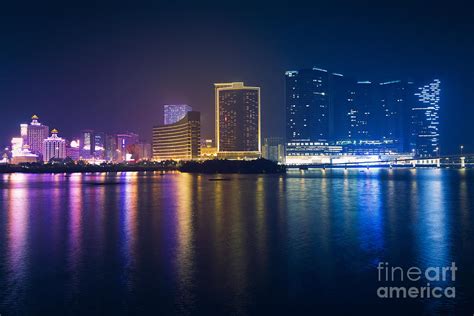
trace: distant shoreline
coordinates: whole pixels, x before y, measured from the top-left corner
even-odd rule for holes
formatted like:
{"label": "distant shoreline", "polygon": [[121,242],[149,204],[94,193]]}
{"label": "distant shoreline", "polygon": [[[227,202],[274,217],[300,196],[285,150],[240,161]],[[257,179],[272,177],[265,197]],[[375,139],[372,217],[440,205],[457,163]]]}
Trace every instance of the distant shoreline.
{"label": "distant shoreline", "polygon": [[5,165],[0,165],[0,174],[19,173],[39,174],[56,173],[84,173],[107,172],[130,172],[153,171],[179,171],[185,173],[220,174],[264,174],[285,173],[286,169],[285,167],[269,160],[261,159],[247,161],[243,160],[234,161],[230,160],[219,160],[196,161],[191,161],[183,162],[179,164],[175,162],[159,163],[154,162],[134,164],[108,164],[98,165],[58,164],[41,164]]}

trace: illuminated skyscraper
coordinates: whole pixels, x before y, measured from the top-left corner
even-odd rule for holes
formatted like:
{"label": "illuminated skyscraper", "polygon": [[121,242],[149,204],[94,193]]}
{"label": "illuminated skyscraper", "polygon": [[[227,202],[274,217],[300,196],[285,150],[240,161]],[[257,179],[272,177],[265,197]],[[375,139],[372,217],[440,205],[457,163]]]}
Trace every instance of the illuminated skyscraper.
{"label": "illuminated skyscraper", "polygon": [[246,87],[243,82],[234,82],[232,83],[215,83],[215,90],[216,118],[216,140],[218,156],[230,158],[255,158],[260,156],[261,146],[260,132],[261,128],[260,95],[260,87]]}
{"label": "illuminated skyscraper", "polygon": [[376,128],[374,119],[375,103],[375,96],[374,85],[369,81],[357,81],[352,90],[349,99],[347,116],[348,122],[348,139],[357,141],[362,140],[368,140],[376,138],[375,133]]}
{"label": "illuminated skyscraper", "polygon": [[192,111],[192,109],[189,105],[183,104],[179,104],[181,105],[164,105],[164,124],[166,125],[175,123],[182,119],[189,111]]}
{"label": "illuminated skyscraper", "polygon": [[[29,147],[29,149],[32,153],[40,155],[43,153],[43,140],[47,138],[49,133],[49,127],[40,123],[38,116],[34,115],[33,114],[31,123],[26,127],[26,143]],[[24,124],[21,127],[21,135],[24,139],[25,128]]]}
{"label": "illuminated skyscraper", "polygon": [[195,111],[190,111],[179,121],[171,124],[160,126],[155,126],[153,129],[153,145],[152,143],[153,160],[159,161],[168,160],[190,160],[199,158],[200,154],[200,113]]}
{"label": "illuminated skyscraper", "polygon": [[102,160],[105,159],[105,154],[106,138],[105,133],[101,132],[94,132],[93,135],[93,149],[94,147],[93,156],[94,158]]}
{"label": "illuminated skyscraper", "polygon": [[322,142],[328,141],[330,129],[329,113],[329,76],[326,70],[318,68],[313,68],[286,72],[286,116],[287,120],[286,133],[287,142],[298,141]]}
{"label": "illuminated skyscraper", "polygon": [[417,156],[424,157],[435,156],[439,155],[439,116],[440,86],[440,80],[436,79],[430,83],[418,88],[418,91],[414,94],[416,98],[416,103],[411,110],[411,121],[412,125],[411,134],[410,145],[412,149]]}
{"label": "illuminated skyscraper", "polygon": [[93,133],[95,133],[91,130],[85,130],[81,132],[80,145],[80,155],[82,159],[91,159],[93,155],[94,145]]}
{"label": "illuminated skyscraper", "polygon": [[376,137],[381,140],[394,142],[398,148],[398,152],[410,152],[409,140],[411,119],[411,110],[414,106],[415,102],[414,91],[414,87],[413,83],[400,80],[379,83],[377,91],[377,110],[374,118],[377,124],[377,132]]}
{"label": "illuminated skyscraper", "polygon": [[329,118],[329,125],[330,135],[329,139],[333,141],[338,140],[347,140],[350,123],[348,116],[352,95],[356,81],[341,74],[333,73],[329,75]]}
{"label": "illuminated skyscraper", "polygon": [[58,137],[58,132],[55,128],[51,131],[52,135],[43,141],[43,162],[49,162],[52,158],[58,159],[62,159],[66,158],[66,144],[63,138]]}
{"label": "illuminated skyscraper", "polygon": [[439,153],[439,100],[440,84],[439,79],[416,90],[412,81],[396,80],[375,84],[369,81],[360,81],[335,73],[328,74],[326,70],[316,68],[285,72],[286,86],[286,155],[317,156],[323,152],[332,154],[328,146],[343,146],[343,152],[350,153],[374,154],[379,153],[413,153],[419,156],[431,156]]}
{"label": "illuminated skyscraper", "polygon": [[117,135],[106,135],[105,140],[105,160],[109,161],[114,162],[118,160],[118,152],[117,139]]}

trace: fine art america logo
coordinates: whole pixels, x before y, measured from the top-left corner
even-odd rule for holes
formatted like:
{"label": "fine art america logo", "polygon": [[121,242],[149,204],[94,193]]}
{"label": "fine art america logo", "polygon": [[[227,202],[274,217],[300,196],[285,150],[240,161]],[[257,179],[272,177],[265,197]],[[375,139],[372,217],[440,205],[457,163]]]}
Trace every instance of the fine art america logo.
{"label": "fine art america logo", "polygon": [[457,268],[455,262],[452,262],[450,266],[432,266],[424,269],[414,266],[408,268],[404,268],[397,266],[392,266],[387,262],[379,262],[377,267],[378,277],[378,282],[383,283],[377,290],[377,296],[380,298],[420,298],[424,299],[429,298],[455,298],[456,294],[454,283],[456,280],[456,274]]}

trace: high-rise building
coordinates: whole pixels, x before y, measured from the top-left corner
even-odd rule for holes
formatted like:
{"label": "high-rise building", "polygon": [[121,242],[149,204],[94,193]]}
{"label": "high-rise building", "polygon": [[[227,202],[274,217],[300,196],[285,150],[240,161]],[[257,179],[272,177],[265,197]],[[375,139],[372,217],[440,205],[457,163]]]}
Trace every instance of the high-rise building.
{"label": "high-rise building", "polygon": [[378,130],[375,138],[386,141],[392,141],[397,147],[399,152],[410,152],[409,141],[411,118],[411,110],[414,106],[415,99],[414,94],[413,83],[400,80],[384,82],[379,84],[377,94],[377,111],[375,115]]}
{"label": "high-rise building", "polygon": [[215,83],[215,90],[216,120],[216,141],[218,156],[226,158],[236,159],[247,158],[256,158],[260,156],[261,148],[261,140],[260,136],[261,126],[260,95],[260,87],[246,87],[243,82],[233,82],[231,83]]}
{"label": "high-rise building", "polygon": [[329,140],[333,141],[338,140],[348,140],[348,132],[350,124],[349,116],[348,115],[353,92],[356,81],[341,74],[333,73],[329,77],[329,131],[330,129]]}
{"label": "high-rise building", "polygon": [[95,159],[104,160],[105,158],[106,137],[105,133],[101,132],[94,132],[93,135],[93,152],[92,154]]}
{"label": "high-rise building", "polygon": [[352,90],[349,98],[347,115],[348,123],[347,138],[356,141],[373,139],[375,137],[376,124],[374,120],[375,102],[375,94],[374,85],[369,81],[357,81]]}
{"label": "high-rise building", "polygon": [[280,137],[267,137],[269,138],[265,138],[262,147],[262,157],[266,159],[280,163],[284,163],[285,161],[285,148],[284,139]]}
{"label": "high-rise building", "polygon": [[411,110],[411,129],[410,146],[412,150],[417,156],[424,157],[435,156],[439,155],[439,116],[440,86],[440,80],[436,79],[430,83],[418,88],[417,92],[414,94],[416,98],[416,102],[414,106]]}
{"label": "high-rise building", "polygon": [[340,152],[344,154],[398,154],[405,153],[426,156],[439,154],[439,79],[416,90],[413,82],[398,80],[375,84],[369,81],[360,81],[335,73],[330,73],[320,68],[286,71],[286,156],[320,156],[325,153],[330,156]]}
{"label": "high-rise building", "polygon": [[314,141],[321,142],[328,141],[330,132],[329,109],[329,76],[327,70],[317,68],[288,71],[285,73],[286,77],[286,134],[287,142],[298,141]]}
{"label": "high-rise building", "polygon": [[27,144],[28,138],[28,124],[20,124],[20,133],[21,137],[23,140],[23,144]]}
{"label": "high-rise building", "polygon": [[139,143],[139,135],[135,133],[131,132],[127,132],[123,133],[117,134],[117,161],[119,162],[128,161],[132,160],[131,146]]}
{"label": "high-rise building", "polygon": [[[49,127],[40,123],[38,116],[34,115],[33,114],[31,123],[26,127],[26,145],[28,145],[30,151],[34,154],[41,155],[43,152],[43,140],[47,138],[49,133]],[[23,124],[21,127],[21,131],[22,139],[25,135],[25,130],[24,132],[25,127]]]}
{"label": "high-rise building", "polygon": [[81,145],[80,150],[80,155],[82,159],[90,159],[93,157],[94,147],[94,131],[92,130],[84,130],[81,132],[80,145]]}
{"label": "high-rise building", "polygon": [[192,107],[188,105],[184,104],[173,105],[167,104],[168,105],[164,105],[164,124],[166,125],[175,123],[179,121],[190,111],[192,111]]}
{"label": "high-rise building", "polygon": [[190,160],[199,158],[200,154],[200,112],[190,111],[179,121],[171,124],[160,126],[155,126],[153,129],[153,145],[152,143],[153,160],[159,161],[168,160]]}
{"label": "high-rise building", "polygon": [[51,130],[52,135],[43,141],[43,153],[42,157],[44,162],[48,162],[52,159],[62,159],[66,158],[66,144],[63,138],[58,137],[58,131],[55,129]]}
{"label": "high-rise building", "polygon": [[114,162],[118,160],[118,152],[117,139],[117,135],[106,135],[105,138],[105,160],[109,161],[110,162]]}

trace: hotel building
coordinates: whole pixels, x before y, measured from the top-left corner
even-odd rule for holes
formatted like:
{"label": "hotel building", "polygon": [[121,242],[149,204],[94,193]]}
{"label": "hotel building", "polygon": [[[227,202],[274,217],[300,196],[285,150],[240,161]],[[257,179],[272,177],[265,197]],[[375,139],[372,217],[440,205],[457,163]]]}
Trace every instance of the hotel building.
{"label": "hotel building", "polygon": [[178,161],[183,160],[189,160],[198,159],[200,155],[200,130],[201,126],[200,121],[200,112],[190,111],[180,120],[172,124],[153,127],[153,145],[152,143],[153,160],[157,161],[170,160],[174,160]]}
{"label": "hotel building", "polygon": [[22,138],[26,139],[26,145],[28,145],[30,151],[34,154],[41,155],[43,152],[43,140],[47,138],[49,133],[49,126],[43,125],[39,122],[39,117],[33,114],[32,119],[30,124],[26,126],[23,123],[21,126],[21,134]]}
{"label": "hotel building", "polygon": [[215,83],[215,93],[216,127],[215,127],[217,154],[219,158],[240,159],[254,159],[260,157],[261,151],[261,122],[260,91],[260,87],[251,87],[245,86],[243,82],[234,82],[230,83]]}
{"label": "hotel building", "polygon": [[51,131],[52,135],[44,140],[43,141],[43,162],[49,162],[52,158],[58,159],[62,159],[66,158],[66,141],[62,138],[58,137],[58,132],[55,128]]}

